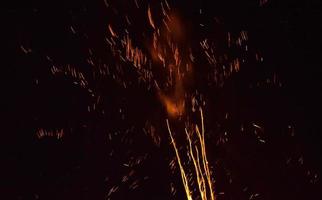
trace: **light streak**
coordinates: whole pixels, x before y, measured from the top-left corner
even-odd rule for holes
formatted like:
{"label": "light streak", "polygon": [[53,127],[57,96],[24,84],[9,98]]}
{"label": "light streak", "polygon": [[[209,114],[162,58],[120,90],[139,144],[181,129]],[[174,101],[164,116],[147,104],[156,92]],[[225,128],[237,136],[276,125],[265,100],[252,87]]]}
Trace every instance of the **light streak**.
{"label": "light streak", "polygon": [[[212,182],[211,173],[209,168],[209,164],[207,159],[205,139],[205,133],[203,112],[200,107],[201,125],[201,132],[198,125],[196,124],[193,130],[189,131],[189,129],[185,127],[185,132],[186,136],[189,146],[188,153],[192,160],[194,172],[195,172],[195,177],[197,182],[199,195],[202,200],[216,200],[214,193],[214,187]],[[179,151],[172,133],[168,120],[166,120],[167,126],[168,131],[170,136],[172,145],[175,151],[176,156],[178,163],[183,184],[185,190],[186,196],[188,200],[192,200],[193,195],[191,187],[193,187],[189,182],[187,178],[187,170],[184,169],[182,162],[182,158],[179,153]],[[194,138],[197,138],[196,142],[194,142]]]}
{"label": "light streak", "polygon": [[133,47],[132,42],[129,36],[128,35],[124,38],[124,42],[126,46],[126,57],[128,61],[132,62],[135,67],[137,68],[141,68],[141,66],[146,64],[147,60],[146,57],[139,48],[135,47]]}
{"label": "light streak", "polygon": [[58,139],[61,139],[64,135],[64,130],[62,129],[50,130],[46,130],[41,128],[37,130],[36,134],[39,139],[46,137],[54,137]]}
{"label": "light streak", "polygon": [[176,159],[177,157],[179,167],[182,180],[186,194],[188,200],[192,200],[192,191],[191,193],[190,189],[186,173],[183,167],[181,159],[179,154],[178,149],[176,146],[176,143],[173,137],[172,132],[170,128],[169,122],[168,119],[166,120],[167,124],[168,131],[170,135],[171,141],[172,144],[176,154]]}
{"label": "light streak", "polygon": [[154,28],[152,29],[155,29],[155,27],[153,19],[152,20],[151,9],[149,5],[148,10],[148,17],[150,25]]}
{"label": "light streak", "polygon": [[119,37],[117,35],[112,28],[112,27],[109,23],[108,28],[110,32],[113,37]]}

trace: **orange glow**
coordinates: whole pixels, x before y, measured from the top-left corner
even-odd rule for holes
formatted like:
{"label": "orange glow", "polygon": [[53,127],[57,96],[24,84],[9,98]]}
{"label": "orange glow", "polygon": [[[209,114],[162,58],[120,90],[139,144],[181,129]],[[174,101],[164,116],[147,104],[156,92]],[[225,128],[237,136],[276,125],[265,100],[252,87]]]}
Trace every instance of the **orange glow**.
{"label": "orange glow", "polygon": [[167,112],[168,113],[170,117],[174,117],[175,118],[182,115],[184,111],[184,100],[175,101],[168,97],[164,95],[160,95],[160,99],[162,103],[163,103],[166,108]]}

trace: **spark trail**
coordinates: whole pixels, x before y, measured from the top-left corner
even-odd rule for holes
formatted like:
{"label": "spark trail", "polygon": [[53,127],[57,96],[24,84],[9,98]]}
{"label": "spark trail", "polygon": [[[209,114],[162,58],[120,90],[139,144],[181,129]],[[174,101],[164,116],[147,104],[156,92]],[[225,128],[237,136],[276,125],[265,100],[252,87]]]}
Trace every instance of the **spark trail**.
{"label": "spark trail", "polygon": [[198,125],[196,123],[194,129],[190,130],[186,127],[185,130],[186,138],[189,144],[187,150],[192,161],[193,165],[189,167],[193,168],[194,175],[198,188],[198,194],[193,194],[193,185],[189,182],[187,173],[188,169],[185,169],[182,162],[182,158],[180,155],[179,150],[175,141],[168,119],[166,121],[167,127],[171,140],[172,145],[175,152],[179,167],[183,185],[184,187],[186,196],[188,200],[192,200],[195,195],[199,196],[203,200],[215,200],[215,195],[214,188],[207,158],[206,150],[205,137],[205,133],[203,113],[202,109],[200,107],[201,127],[201,132]]}

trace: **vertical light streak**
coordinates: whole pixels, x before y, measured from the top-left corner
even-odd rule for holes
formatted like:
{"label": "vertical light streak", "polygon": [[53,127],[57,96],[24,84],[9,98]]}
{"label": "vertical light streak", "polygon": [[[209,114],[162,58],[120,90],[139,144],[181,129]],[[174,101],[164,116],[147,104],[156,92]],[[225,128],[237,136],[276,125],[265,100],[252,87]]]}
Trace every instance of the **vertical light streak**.
{"label": "vertical light streak", "polygon": [[186,173],[182,165],[180,156],[178,150],[176,146],[176,144],[171,131],[168,119],[166,120],[167,124],[168,131],[170,135],[171,141],[172,144],[176,154],[176,159],[177,157],[179,167],[182,180],[186,194],[188,200],[192,200],[191,192],[189,186],[188,180],[186,174]]}
{"label": "vertical light streak", "polygon": [[[211,177],[211,173],[209,168],[209,164],[207,158],[205,140],[205,133],[203,112],[200,107],[201,125],[201,132],[198,125],[196,124],[194,129],[190,131],[185,127],[185,132],[189,147],[188,151],[193,163],[193,167],[198,187],[199,194],[202,200],[215,200],[214,190],[213,185]],[[190,188],[192,187],[187,180],[186,171],[183,167],[182,162],[182,158],[181,158],[170,127],[168,119],[166,121],[169,134],[170,134],[171,142],[175,151],[176,156],[180,170],[182,180],[186,194],[188,200],[191,200],[193,195]],[[194,136],[195,134],[198,141],[194,144]]]}

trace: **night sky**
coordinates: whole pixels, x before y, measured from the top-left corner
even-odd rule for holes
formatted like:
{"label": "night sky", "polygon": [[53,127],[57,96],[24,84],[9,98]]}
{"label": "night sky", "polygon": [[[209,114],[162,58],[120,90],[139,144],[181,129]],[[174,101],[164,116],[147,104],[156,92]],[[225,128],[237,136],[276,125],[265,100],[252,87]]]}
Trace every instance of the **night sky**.
{"label": "night sky", "polygon": [[[1,154],[0,199],[42,199],[47,200],[88,199],[147,199],[151,200],[186,199],[175,155],[165,123],[168,118],[174,131],[183,156],[186,150],[185,135],[181,134],[186,122],[200,123],[198,111],[192,111],[191,98],[195,96],[203,110],[206,130],[206,149],[214,183],[214,192],[218,200],[241,200],[248,199],[279,200],[322,199],[321,188],[322,148],[321,135],[322,69],[321,55],[322,41],[322,4],[319,0],[295,1],[254,0],[242,1],[223,0],[183,1],[168,0],[169,9],[165,1],[149,0],[124,0],[36,1],[12,2],[1,5],[2,27],[2,46],[1,89],[2,109]],[[161,37],[166,30],[160,2],[179,19],[180,23],[168,27],[171,37],[178,45],[182,61],[193,60],[193,72],[187,75],[184,84],[185,113],[178,117],[171,117],[167,112],[165,104],[158,95],[160,90],[169,96],[176,92],[173,86],[167,84],[169,74],[159,61],[155,61],[150,46],[155,30],[149,22],[148,13],[149,8],[156,27],[160,27],[160,44],[165,46],[166,63],[174,62],[165,43],[168,36]],[[131,44],[146,56],[148,61],[142,67],[153,74],[153,79],[145,79],[133,60],[125,55],[126,35],[131,39]],[[209,47],[214,48],[214,64],[209,58],[202,43],[206,39]],[[241,67],[231,73],[226,73],[226,67],[237,59]],[[237,40],[246,34],[239,44]],[[228,35],[234,42],[229,44]],[[189,164],[187,157],[185,167]]]}

